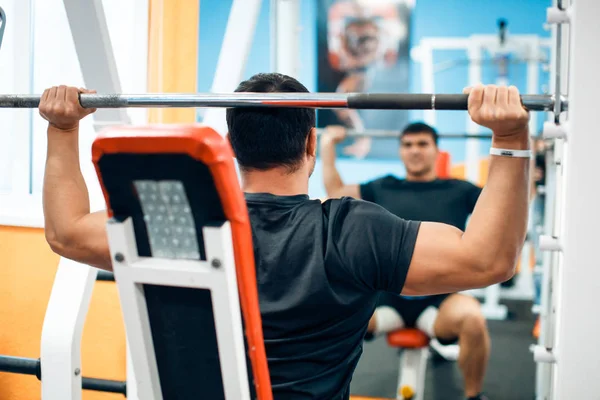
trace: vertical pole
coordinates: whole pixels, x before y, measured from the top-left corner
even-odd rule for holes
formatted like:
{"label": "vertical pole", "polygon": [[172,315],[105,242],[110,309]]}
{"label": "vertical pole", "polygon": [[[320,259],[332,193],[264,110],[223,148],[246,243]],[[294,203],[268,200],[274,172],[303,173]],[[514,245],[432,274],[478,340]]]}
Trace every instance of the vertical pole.
{"label": "vertical pole", "polygon": [[[528,55],[527,70],[527,93],[537,94],[539,91],[539,73],[540,65],[538,60],[538,56],[541,52],[541,46],[539,38],[536,38],[531,44]],[[529,128],[532,135],[536,134],[538,129],[538,113],[532,112],[534,113],[530,113],[530,121]]]}
{"label": "vertical pole", "polygon": [[126,340],[126,377],[127,399],[130,400],[139,400],[137,384],[131,351],[129,343],[129,338],[127,335]]}
{"label": "vertical pole", "polygon": [[270,71],[277,71],[277,59],[280,41],[279,42],[278,34],[279,26],[277,18],[278,10],[279,0],[270,0],[270,22],[270,50]]}
{"label": "vertical pole", "polygon": [[[555,254],[550,252],[544,252],[542,255],[542,261],[541,265],[536,265],[536,280],[540,286],[539,315],[540,327],[539,331],[538,344],[546,348],[551,348],[552,346],[548,333],[551,328],[552,300],[552,289],[554,279],[552,275],[552,267]],[[544,191],[544,232],[552,232],[554,228],[555,199],[557,192],[556,184],[557,180],[557,171],[558,167],[554,161],[554,149],[549,149],[546,154],[546,163]],[[536,365],[536,400],[549,400],[550,388],[552,369],[552,365],[547,363],[538,362]]]}
{"label": "vertical pole", "polygon": [[65,258],[61,258],[46,311],[41,336],[41,341],[42,399],[50,399],[59,398],[67,400],[78,400],[82,398],[81,350],[81,341],[83,329],[96,279],[97,269],[82,265]]}
{"label": "vertical pole", "polygon": [[[435,93],[435,78],[433,64],[433,54],[434,48],[430,45],[423,42],[420,46],[420,53],[422,67],[421,74],[421,91],[424,93]],[[436,122],[436,117],[435,110],[424,110],[424,122],[431,126],[435,126]]]}
{"label": "vertical pole", "polygon": [[300,5],[299,0],[271,0],[271,9],[272,39],[276,39],[271,45],[272,49],[272,59],[275,63],[273,71],[293,77],[298,79],[299,53],[299,27]]}
{"label": "vertical pole", "polygon": [[[88,88],[95,88],[100,91],[115,93],[122,92],[119,76],[103,7],[102,0],[92,0],[83,2],[75,0],[63,0],[66,12],[85,84]],[[103,126],[130,122],[128,114],[126,109],[102,109],[94,113],[94,121],[96,125]]]}
{"label": "vertical pole", "polygon": [[[465,178],[470,181],[477,184],[480,180],[480,170],[479,166],[480,150],[480,142],[476,139],[467,139],[465,144],[466,148],[465,167]],[[482,52],[480,43],[474,40],[467,49],[469,62],[468,76],[469,80],[469,85],[472,86],[482,82],[482,74],[480,61],[482,57]],[[467,113],[467,128],[466,130],[468,134],[475,134],[479,133],[479,126],[471,120],[470,116]]]}

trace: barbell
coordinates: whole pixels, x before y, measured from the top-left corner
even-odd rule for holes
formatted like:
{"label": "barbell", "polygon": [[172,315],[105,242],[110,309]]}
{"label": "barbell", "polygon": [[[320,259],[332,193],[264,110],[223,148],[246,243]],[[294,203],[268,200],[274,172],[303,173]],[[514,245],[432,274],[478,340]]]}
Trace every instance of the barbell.
{"label": "barbell", "polygon": [[[379,93],[244,93],[237,92],[224,94],[212,93],[182,94],[138,94],[134,95],[116,94],[80,94],[80,102],[83,108],[174,107],[182,108],[187,107],[209,108],[220,107],[267,107],[341,109],[418,110],[468,110],[468,95],[462,94],[401,94]],[[0,95],[0,108],[38,108],[41,95]],[[557,103],[555,97],[550,95],[521,95],[522,104],[530,111],[553,111]],[[558,110],[568,111],[568,101],[561,97],[558,101]]]}

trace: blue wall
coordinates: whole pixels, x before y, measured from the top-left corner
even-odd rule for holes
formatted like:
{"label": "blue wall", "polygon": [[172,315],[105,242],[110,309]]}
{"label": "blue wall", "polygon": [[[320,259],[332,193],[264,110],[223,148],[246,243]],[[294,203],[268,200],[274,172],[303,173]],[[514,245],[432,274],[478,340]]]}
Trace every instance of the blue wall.
{"label": "blue wall", "polygon": [[[413,12],[411,24],[411,41],[414,46],[424,37],[439,36],[465,37],[474,34],[496,34],[498,18],[505,18],[508,22],[509,34],[532,34],[549,38],[550,32],[543,29],[547,7],[551,6],[551,0],[504,0],[500,1],[484,0],[417,0]],[[210,90],[232,0],[200,0],[198,92],[206,92]],[[317,82],[316,47],[316,0],[301,0],[301,61],[299,78],[311,91],[315,91]],[[248,59],[244,79],[254,74],[270,70],[270,26],[269,0],[263,0],[252,48]],[[405,172],[399,161],[357,161],[345,160],[339,164],[340,172],[347,182],[360,182],[385,173],[393,173],[401,177]],[[436,74],[435,87],[437,93],[459,93],[468,82],[467,66],[463,65]],[[465,112],[437,112],[437,127],[441,132],[456,133],[465,131],[467,117]],[[460,140],[441,141],[440,146],[451,153],[454,162],[464,161],[464,142]],[[509,81],[525,92],[526,78],[525,65],[511,65]],[[465,59],[466,53],[459,51],[442,51],[434,54],[434,63]],[[311,180],[310,195],[316,197],[325,197],[321,181],[322,176],[318,165]],[[420,93],[420,64],[413,64],[411,68],[411,91]],[[495,68],[484,63],[483,72],[484,83],[493,83],[495,79]],[[540,71],[540,86],[548,82],[548,74]],[[490,144],[482,141],[481,153],[486,155]],[[416,111],[411,114],[413,119],[422,119],[422,112]],[[540,127],[544,116],[539,115]]]}

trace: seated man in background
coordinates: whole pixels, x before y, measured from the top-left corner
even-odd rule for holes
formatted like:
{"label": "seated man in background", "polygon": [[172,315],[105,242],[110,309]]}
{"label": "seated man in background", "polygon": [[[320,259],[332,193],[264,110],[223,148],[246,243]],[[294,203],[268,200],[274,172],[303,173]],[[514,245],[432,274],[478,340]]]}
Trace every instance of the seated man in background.
{"label": "seated man in background", "polygon": [[[524,241],[527,226],[528,162],[523,158],[493,155],[487,185],[480,197],[466,232],[444,223],[409,221],[399,218],[378,205],[349,198],[321,201],[308,198],[308,183],[317,159],[316,110],[288,108],[232,108],[227,110],[228,136],[238,162],[252,228],[258,288],[266,351],[275,399],[296,400],[301,399],[348,400],[352,375],[362,352],[363,339],[381,291],[411,295],[436,294],[486,286],[506,279],[512,275]],[[106,232],[107,212],[90,213],[88,193],[79,165],[78,123],[93,110],[82,109],[78,101],[79,89],[62,86],[45,90],[39,106],[40,113],[48,122],[48,148],[43,193],[46,238],[52,249],[61,256],[111,271],[112,265]],[[469,92],[469,111],[473,121],[494,130],[493,146],[504,149],[528,149],[528,113],[521,105],[518,91],[515,87],[477,86]],[[307,92],[306,88],[293,78],[279,74],[258,74],[238,85],[237,92]]]}
{"label": "seated man in background", "polygon": [[[321,139],[321,154],[325,187],[329,198],[348,196],[376,203],[401,218],[412,220],[442,222],[464,230],[468,216],[473,212],[482,189],[468,181],[453,179],[439,179],[436,175],[436,162],[438,155],[438,135],[435,129],[423,123],[414,123],[407,126],[400,135],[399,153],[406,170],[406,179],[399,179],[390,175],[362,184],[344,184],[335,166],[335,145],[346,137],[346,129],[340,126],[329,126]],[[479,301],[470,296],[458,293],[427,296],[403,296],[383,291],[369,326],[367,338],[406,327],[417,327],[444,344],[452,343],[459,339],[460,349],[458,363],[463,373],[465,394],[468,399],[482,399],[481,390],[490,351],[490,341],[485,318],[482,313]]]}

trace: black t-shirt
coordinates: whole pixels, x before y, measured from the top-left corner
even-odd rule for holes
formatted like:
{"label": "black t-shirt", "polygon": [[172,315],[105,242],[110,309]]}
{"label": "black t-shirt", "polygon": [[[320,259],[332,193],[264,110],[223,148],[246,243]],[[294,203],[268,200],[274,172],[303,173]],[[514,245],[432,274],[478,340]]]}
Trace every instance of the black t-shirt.
{"label": "black t-shirt", "polygon": [[[360,185],[361,199],[373,202],[383,207],[400,218],[411,220],[447,223],[464,231],[469,216],[473,211],[478,198],[481,192],[481,188],[467,181],[452,179],[438,179],[428,182],[418,182],[401,179],[389,175],[379,179]],[[415,300],[423,299],[431,296],[401,296],[406,299]],[[389,294],[382,294],[382,296],[392,296]]]}
{"label": "black t-shirt", "polygon": [[417,182],[400,179],[388,174],[388,176],[360,185],[361,199],[378,204],[397,216],[404,219],[410,220],[439,222],[448,224],[464,230],[469,216],[473,211],[482,189],[470,182],[456,179],[438,179],[428,182]]}
{"label": "black t-shirt", "polygon": [[258,288],[266,351],[275,399],[294,400],[306,399],[345,400],[349,398],[349,388],[352,375],[362,352],[362,345],[368,322],[374,311],[380,291],[401,292],[411,260],[420,223],[398,218],[381,207],[368,202],[347,198],[329,200],[323,203],[304,195],[292,196],[279,196],[263,193],[246,195],[253,235]]}

